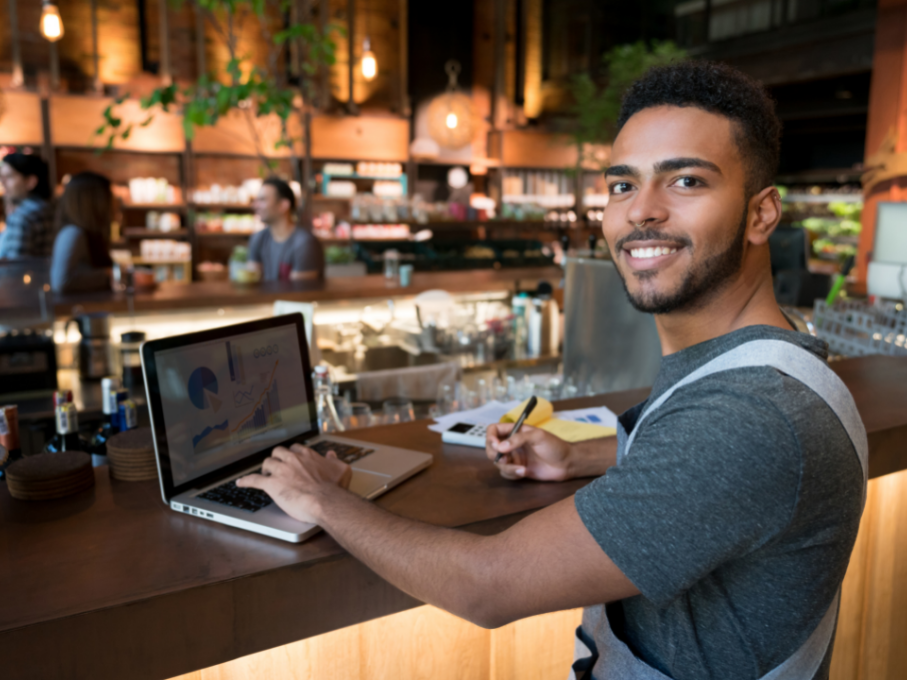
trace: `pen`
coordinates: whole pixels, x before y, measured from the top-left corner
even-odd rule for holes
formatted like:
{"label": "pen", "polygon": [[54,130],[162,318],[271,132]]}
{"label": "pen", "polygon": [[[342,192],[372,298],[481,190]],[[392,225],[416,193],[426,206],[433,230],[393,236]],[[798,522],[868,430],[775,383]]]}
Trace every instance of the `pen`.
{"label": "pen", "polygon": [[[518,419],[510,433],[503,439],[506,440],[519,432],[526,419],[527,419],[534,409],[537,404],[537,398],[533,395],[527,403],[527,405]],[[505,454],[502,452],[498,452],[493,462],[497,464]]]}

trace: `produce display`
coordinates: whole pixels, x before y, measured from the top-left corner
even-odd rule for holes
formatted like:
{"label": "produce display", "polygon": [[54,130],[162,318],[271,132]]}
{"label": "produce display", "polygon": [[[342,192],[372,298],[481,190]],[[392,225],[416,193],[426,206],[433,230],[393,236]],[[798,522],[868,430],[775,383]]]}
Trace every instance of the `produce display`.
{"label": "produce display", "polygon": [[846,185],[842,187],[778,187],[784,202],[783,222],[809,230],[813,257],[840,263],[856,253],[861,230],[862,196],[858,186]]}

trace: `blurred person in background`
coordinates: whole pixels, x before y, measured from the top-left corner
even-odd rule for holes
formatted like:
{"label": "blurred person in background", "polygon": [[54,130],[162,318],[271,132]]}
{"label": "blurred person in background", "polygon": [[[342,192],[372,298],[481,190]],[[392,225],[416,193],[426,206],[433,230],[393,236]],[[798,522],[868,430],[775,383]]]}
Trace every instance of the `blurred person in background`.
{"label": "blurred person in background", "polygon": [[248,269],[259,272],[263,281],[312,281],[322,279],[324,274],[324,252],[320,242],[309,229],[299,227],[295,222],[296,197],[291,187],[284,181],[276,177],[269,177],[263,183],[254,204],[256,214],[267,228],[253,234],[249,242],[249,256]]}
{"label": "blurred person in background", "polygon": [[53,242],[53,217],[50,199],[52,194],[46,163],[37,155],[18,153],[6,154],[0,164],[0,178],[4,191],[4,204],[6,215],[6,228],[0,235],[0,260],[18,260],[28,258],[44,258],[50,255]]}
{"label": "blurred person in background", "polygon": [[83,172],[73,176],[67,185],[60,200],[56,217],[58,231],[54,241],[51,268],[51,285],[54,292],[62,293],[92,291],[109,289],[112,263],[109,252],[110,228],[114,210],[114,204],[110,181],[104,176],[91,172]]}

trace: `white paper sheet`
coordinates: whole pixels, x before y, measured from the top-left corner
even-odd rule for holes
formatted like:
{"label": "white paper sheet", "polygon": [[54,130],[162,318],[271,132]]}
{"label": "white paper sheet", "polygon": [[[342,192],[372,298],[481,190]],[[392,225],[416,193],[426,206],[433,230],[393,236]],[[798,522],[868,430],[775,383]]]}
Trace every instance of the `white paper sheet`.
{"label": "white paper sheet", "polygon": [[473,425],[490,425],[498,422],[509,411],[521,403],[516,401],[502,402],[492,401],[476,409],[448,414],[436,419],[434,424],[429,425],[429,429],[435,432],[442,433],[458,423],[463,423]]}

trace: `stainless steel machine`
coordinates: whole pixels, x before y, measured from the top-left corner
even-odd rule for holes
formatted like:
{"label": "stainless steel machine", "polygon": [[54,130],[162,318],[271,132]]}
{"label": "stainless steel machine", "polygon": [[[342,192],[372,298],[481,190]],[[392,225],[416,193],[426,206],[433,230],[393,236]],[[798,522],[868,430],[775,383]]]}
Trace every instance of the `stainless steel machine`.
{"label": "stainless steel machine", "polygon": [[0,370],[0,395],[19,394],[50,394],[57,386],[57,365],[52,322],[46,294],[46,285],[49,280],[47,260],[0,261]]}
{"label": "stainless steel machine", "polygon": [[622,283],[613,263],[609,260],[581,258],[567,258],[565,265],[565,313],[564,368],[565,378],[573,380],[582,394],[602,393],[651,386],[659,370],[661,355],[660,344],[653,317],[638,311],[629,303]]}

